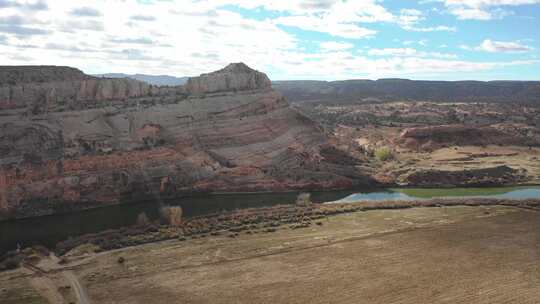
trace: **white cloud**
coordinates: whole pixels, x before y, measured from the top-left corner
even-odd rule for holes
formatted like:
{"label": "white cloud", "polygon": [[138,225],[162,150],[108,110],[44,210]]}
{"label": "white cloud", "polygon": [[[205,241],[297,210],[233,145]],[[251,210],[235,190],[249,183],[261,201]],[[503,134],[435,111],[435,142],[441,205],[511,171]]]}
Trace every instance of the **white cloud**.
{"label": "white cloud", "polygon": [[[278,18],[273,21],[277,24],[300,28],[300,29],[327,33],[334,36],[352,39],[357,39],[370,37],[376,34],[376,31],[357,24],[361,23],[388,22],[393,20],[394,16],[374,0],[366,0],[364,1],[323,1],[325,5],[317,5],[306,6],[307,1],[279,1],[280,6],[264,4],[267,9],[281,10],[287,12],[292,15]],[[309,1],[313,4],[317,1]],[[267,4],[268,1],[261,1]],[[290,3],[288,6],[284,3]],[[240,0],[237,2],[244,2]]]}
{"label": "white cloud", "polygon": [[377,56],[390,56],[388,55],[397,56],[412,56],[416,54],[418,52],[414,49],[410,48],[385,48],[383,49],[372,49],[368,51],[369,56],[370,55]]}
{"label": "white cloud", "polygon": [[428,44],[428,40],[424,39],[420,39],[422,40],[407,40],[403,41],[403,45],[407,46],[411,45],[416,44],[423,46],[427,46]]}
{"label": "white cloud", "polygon": [[494,41],[489,39],[485,39],[479,46],[474,49],[477,50],[495,53],[502,52],[518,53],[531,51],[533,48],[529,46],[522,44],[518,42],[514,42]]}
{"label": "white cloud", "polygon": [[[231,62],[243,61],[254,68],[282,78],[351,78],[362,77],[373,78],[410,75],[418,76],[427,73],[451,73],[493,69],[510,65],[526,64],[532,61],[515,61],[504,63],[457,60],[455,55],[435,52],[426,52],[407,47],[392,49],[368,49],[361,53],[347,39],[365,38],[377,34],[371,27],[377,21],[412,29],[419,29],[425,17],[419,10],[403,10],[394,15],[384,8],[379,0],[360,1],[279,1],[245,0],[201,1],[187,0],[157,1],[151,5],[145,5],[136,0],[72,0],[67,1],[49,1],[45,8],[41,7],[14,6],[0,10],[0,20],[13,21],[10,28],[0,28],[0,61],[4,64],[46,64],[75,66],[89,73],[119,72],[132,73],[165,74],[188,76],[216,70]],[[345,39],[321,42],[320,49],[310,50],[303,49],[296,36],[283,29],[286,25],[323,32]],[[261,7],[284,12],[287,17],[262,20],[249,19],[238,13],[221,8],[222,4],[236,4],[248,9]],[[83,7],[85,18],[74,17],[73,12]],[[426,46],[426,40],[414,42]],[[160,16],[154,19],[145,16]]]}
{"label": "white cloud", "polygon": [[435,52],[429,52],[419,51],[415,49],[411,48],[384,48],[382,49],[372,49],[368,51],[368,55],[377,56],[384,56],[407,57],[426,57],[437,58],[456,59],[458,55],[445,53]]}
{"label": "white cloud", "polygon": [[467,20],[484,20],[499,19],[511,14],[513,12],[502,8],[505,7],[524,5],[540,4],[540,0],[441,0],[448,8],[450,13],[458,17],[458,19]]}
{"label": "white cloud", "polygon": [[306,30],[327,33],[333,36],[354,39],[359,39],[373,36],[378,32],[367,27],[358,25],[358,23],[370,24],[381,22],[394,23],[406,30],[422,32],[445,31],[457,31],[454,27],[443,26],[423,27],[417,25],[426,18],[421,11],[414,9],[402,9],[398,15],[393,14],[381,5],[380,1],[374,0],[350,1],[327,0],[295,1],[229,0],[224,0],[228,4],[234,4],[246,8],[264,7],[265,9],[286,12],[291,15],[278,18],[273,21],[282,25],[295,27]]}
{"label": "white cloud", "polygon": [[309,62],[304,62],[304,64],[298,64],[298,61],[302,62],[303,54],[296,54],[299,58],[294,61],[295,65],[283,62],[277,65],[276,69],[287,71],[289,79],[337,79],[368,78],[373,79],[391,77],[412,77],[416,79],[426,77],[422,75],[442,75],[446,73],[462,73],[486,71],[511,66],[537,64],[538,60],[533,60],[502,62],[474,62],[459,60],[452,60],[436,58],[430,58],[403,56],[393,56],[374,58],[363,56],[354,56],[347,52],[340,53],[320,54],[309,57]]}
{"label": "white cloud", "polygon": [[[0,51],[4,64],[48,64],[76,66],[90,73],[97,73],[112,70],[129,73],[165,73],[177,75],[192,75],[221,68],[228,63],[242,61],[262,70],[266,69],[273,64],[275,54],[298,49],[296,38],[281,29],[273,23],[245,18],[237,13],[215,8],[215,4],[209,5],[188,0],[178,0],[174,2],[157,2],[152,5],[142,5],[135,0],[117,1],[96,1],[72,0],[70,1],[50,1],[48,11],[42,11],[37,15],[27,13],[17,8],[13,8],[8,12],[0,9],[0,17],[17,14],[21,16],[21,20],[30,22],[13,28],[6,34],[9,45],[0,45]],[[94,18],[76,18],[71,14],[76,8],[85,7],[101,12],[101,16]],[[19,30],[24,25],[25,29],[40,29],[39,33],[25,31],[33,36],[18,37],[14,31]],[[133,16],[160,16],[157,20],[150,22],[149,18],[133,18]],[[49,47],[51,41],[55,42],[55,47]]]}
{"label": "white cloud", "polygon": [[403,28],[410,31],[421,32],[434,32],[441,31],[452,32],[456,32],[458,28],[454,27],[444,26],[424,27],[420,27],[406,26]]}
{"label": "white cloud", "polygon": [[529,52],[535,49],[527,45],[523,44],[519,41],[496,41],[489,39],[485,39],[481,44],[475,47],[473,46],[463,44],[458,47],[468,51],[482,51],[494,53],[520,53]]}
{"label": "white cloud", "polygon": [[320,43],[320,47],[322,50],[329,51],[341,51],[351,49],[355,46],[354,45],[350,43],[337,42],[331,41],[328,41]]}
{"label": "white cloud", "polygon": [[458,30],[454,27],[446,26],[443,25],[427,27],[418,26],[418,24],[426,19],[425,15],[422,11],[415,9],[402,9],[399,16],[396,17],[396,22],[404,29],[409,31],[422,32],[429,32],[442,31],[455,32]]}
{"label": "white cloud", "polygon": [[288,16],[278,18],[273,21],[277,24],[300,28],[305,30],[328,33],[333,36],[354,39],[358,39],[373,36],[377,32],[351,23],[336,22],[326,19],[322,19],[312,16]]}

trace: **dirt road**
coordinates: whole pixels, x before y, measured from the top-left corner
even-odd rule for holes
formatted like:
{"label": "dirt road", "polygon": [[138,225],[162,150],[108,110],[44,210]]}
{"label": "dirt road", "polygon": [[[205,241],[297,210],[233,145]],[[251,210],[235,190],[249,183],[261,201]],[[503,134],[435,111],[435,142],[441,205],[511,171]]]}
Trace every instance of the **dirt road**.
{"label": "dirt road", "polygon": [[78,301],[78,304],[89,304],[90,302],[86,293],[84,289],[80,283],[78,279],[72,271],[64,271],[62,272],[65,278],[69,281],[71,286],[72,286],[72,289],[76,296]]}

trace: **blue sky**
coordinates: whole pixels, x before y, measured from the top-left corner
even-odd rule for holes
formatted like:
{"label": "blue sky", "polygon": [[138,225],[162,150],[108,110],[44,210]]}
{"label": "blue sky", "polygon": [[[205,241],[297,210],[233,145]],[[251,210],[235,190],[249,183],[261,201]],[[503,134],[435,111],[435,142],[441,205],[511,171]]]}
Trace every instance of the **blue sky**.
{"label": "blue sky", "polygon": [[273,80],[292,79],[314,79],[329,80],[359,78],[377,79],[391,77],[450,80],[470,79],[481,80],[540,80],[540,20],[540,0],[422,0],[418,1],[376,0],[278,0],[165,0],[161,1],[113,0],[82,1],[0,0],[0,60],[6,64],[47,64],[75,66],[89,73],[120,72],[190,76],[218,69],[230,62],[243,62],[268,74]]}

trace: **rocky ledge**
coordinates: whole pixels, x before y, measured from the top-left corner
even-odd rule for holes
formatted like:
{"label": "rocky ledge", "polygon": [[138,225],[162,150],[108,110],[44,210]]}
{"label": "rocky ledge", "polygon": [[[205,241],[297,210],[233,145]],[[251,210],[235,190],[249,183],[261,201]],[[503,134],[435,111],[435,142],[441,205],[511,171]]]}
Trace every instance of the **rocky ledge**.
{"label": "rocky ledge", "polygon": [[[21,86],[25,87],[23,95],[8,93],[9,99],[0,99],[2,119],[0,123],[0,219],[32,216],[138,200],[159,201],[192,192],[267,191],[344,188],[370,184],[371,180],[362,174],[358,168],[360,161],[343,155],[327,141],[317,124],[292,109],[280,93],[273,90],[266,75],[240,63],[230,65],[221,70],[190,79],[185,87],[158,88],[130,80],[97,79],[84,75],[74,76],[42,77],[37,84],[33,76],[23,76],[23,80],[3,86],[4,92],[16,92]],[[77,108],[56,106],[67,97]],[[60,67],[57,75],[71,75]],[[131,85],[117,86],[124,82]]]}
{"label": "rocky ledge", "polygon": [[509,185],[522,183],[527,180],[526,171],[511,168],[504,165],[500,166],[487,168],[456,171],[440,170],[429,170],[417,171],[409,175],[405,179],[406,185],[436,187],[436,186],[445,187],[471,187],[492,186]]}
{"label": "rocky ledge", "polygon": [[395,142],[398,144],[414,150],[431,151],[444,147],[453,146],[484,146],[488,145],[511,146],[540,146],[540,136],[534,134],[526,128],[509,124],[492,125],[488,126],[464,125],[447,125],[407,128],[400,135]]}

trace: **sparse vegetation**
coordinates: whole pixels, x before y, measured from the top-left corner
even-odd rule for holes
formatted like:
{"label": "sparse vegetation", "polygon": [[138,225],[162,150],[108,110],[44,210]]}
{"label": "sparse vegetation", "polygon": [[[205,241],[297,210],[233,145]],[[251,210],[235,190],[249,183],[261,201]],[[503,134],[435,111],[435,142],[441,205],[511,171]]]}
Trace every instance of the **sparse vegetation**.
{"label": "sparse vegetation", "polygon": [[375,153],[376,158],[380,161],[387,161],[393,158],[393,154],[392,150],[388,147],[383,147],[376,150]]}
{"label": "sparse vegetation", "polygon": [[160,208],[160,211],[161,219],[167,224],[174,227],[178,227],[181,226],[182,222],[183,209],[179,206],[165,206]]}
{"label": "sparse vegetation", "polygon": [[147,213],[141,212],[137,217],[137,222],[136,220],[137,225],[142,227],[147,226],[150,224],[150,221],[146,214]]}
{"label": "sparse vegetation", "polygon": [[309,193],[301,193],[297,196],[296,203],[297,205],[302,206],[308,206],[312,204],[311,199],[311,194]]}
{"label": "sparse vegetation", "polygon": [[18,268],[21,262],[21,257],[16,255],[15,255],[5,258],[0,264],[0,271],[9,270],[15,269]]}

